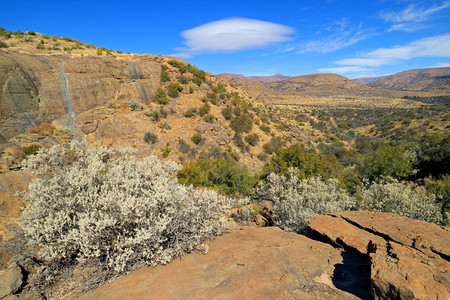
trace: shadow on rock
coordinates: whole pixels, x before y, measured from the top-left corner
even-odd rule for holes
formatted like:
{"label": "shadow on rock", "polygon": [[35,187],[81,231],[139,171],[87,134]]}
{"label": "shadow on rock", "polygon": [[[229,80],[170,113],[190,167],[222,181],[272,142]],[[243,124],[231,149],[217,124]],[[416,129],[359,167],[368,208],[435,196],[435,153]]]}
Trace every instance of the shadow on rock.
{"label": "shadow on rock", "polygon": [[368,260],[350,252],[342,252],[343,263],[334,265],[335,269],[333,275],[332,281],[335,287],[339,289],[352,294],[362,299],[372,299],[370,291],[370,264]]}

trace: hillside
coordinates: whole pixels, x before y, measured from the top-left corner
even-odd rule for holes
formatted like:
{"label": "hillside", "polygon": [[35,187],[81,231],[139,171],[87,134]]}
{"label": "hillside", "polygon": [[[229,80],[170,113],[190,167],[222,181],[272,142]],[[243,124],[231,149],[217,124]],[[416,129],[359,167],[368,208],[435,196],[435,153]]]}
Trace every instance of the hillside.
{"label": "hillside", "polygon": [[417,102],[404,99],[405,93],[370,87],[353,81],[345,77],[333,74],[317,74],[303,75],[279,81],[274,81],[262,83],[241,75],[227,74],[220,74],[217,79],[237,86],[266,103],[272,105],[283,105],[310,108],[332,107],[335,108],[367,108],[376,107],[380,108],[399,107],[416,107],[421,104]]}
{"label": "hillside", "polygon": [[321,97],[333,95],[370,95],[379,92],[367,86],[355,82],[344,77],[334,74],[325,74],[315,74],[298,76],[285,80],[268,84],[268,86],[275,90],[286,92],[292,94],[298,94]]}
{"label": "hillside", "polygon": [[247,80],[259,82],[263,83],[267,83],[281,81],[286,80],[292,78],[291,76],[287,76],[279,73],[273,75],[267,76],[246,76],[239,74],[235,74],[221,73],[223,74],[218,74],[217,77],[226,80],[232,78],[234,78],[242,80]]}
{"label": "hillside", "polygon": [[399,91],[432,92],[446,94],[450,94],[450,66],[445,68],[433,68],[409,70],[384,77],[368,85],[375,88],[379,88]]}
{"label": "hillside", "polygon": [[[289,133],[278,129],[269,116],[269,108],[236,85],[219,84],[215,77],[177,58],[152,55],[123,54],[118,52],[106,52],[99,48],[66,38],[51,37],[37,33],[23,33],[5,40],[10,46],[0,50],[0,85],[4,87],[0,94],[0,168],[5,172],[3,177],[10,176],[7,170],[20,168],[20,161],[24,156],[22,148],[35,144],[45,147],[58,143],[86,137],[90,143],[111,146],[128,146],[136,148],[141,155],[152,154],[180,162],[194,159],[201,155],[216,157],[232,155],[245,164],[254,167],[262,165],[267,155],[255,158],[263,152],[262,146],[278,135],[288,142],[301,137],[305,141],[313,139],[312,135],[299,131]],[[47,43],[53,43],[54,39],[62,46],[73,45],[70,51],[38,48],[28,40],[38,41],[42,39]],[[13,187],[7,189],[9,178],[0,178],[0,187],[5,190],[17,190]],[[231,124],[234,119],[237,124],[243,117],[249,125],[243,129]],[[249,144],[246,140],[247,135],[257,139]]]}
{"label": "hillside", "polygon": [[367,77],[351,79],[354,81],[358,83],[364,84],[367,85],[375,82],[380,79],[384,77],[385,76],[381,76],[377,77]]}

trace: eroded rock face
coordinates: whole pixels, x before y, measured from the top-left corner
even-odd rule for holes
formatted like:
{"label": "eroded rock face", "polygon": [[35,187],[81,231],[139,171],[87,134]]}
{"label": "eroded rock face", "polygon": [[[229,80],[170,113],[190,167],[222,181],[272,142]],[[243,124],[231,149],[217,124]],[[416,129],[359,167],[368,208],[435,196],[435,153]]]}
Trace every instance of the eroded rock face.
{"label": "eroded rock face", "polygon": [[450,231],[448,227],[441,227],[434,224],[386,213],[361,211],[335,213],[314,217],[311,221],[308,228],[311,236],[331,243],[370,258],[372,294],[375,299],[448,299],[450,295]]}
{"label": "eroded rock face", "polygon": [[333,282],[336,278],[336,267],[343,264],[344,252],[331,246],[294,233],[286,233],[277,228],[253,228],[246,227],[236,229],[214,241],[209,243],[209,253],[205,255],[198,253],[190,254],[165,266],[159,266],[155,268],[142,268],[131,273],[84,295],[81,299],[272,299],[357,299],[358,297],[338,289]]}
{"label": "eroded rock face", "polygon": [[[160,84],[160,65],[147,56],[141,56],[135,61],[127,61],[106,57],[84,57],[42,56],[0,51],[0,143],[24,131],[28,128],[42,123],[55,121],[62,125],[66,123],[70,108],[76,114],[111,101],[129,100],[134,99],[143,103],[148,103],[153,97]],[[68,107],[67,96],[70,101],[71,108]]]}

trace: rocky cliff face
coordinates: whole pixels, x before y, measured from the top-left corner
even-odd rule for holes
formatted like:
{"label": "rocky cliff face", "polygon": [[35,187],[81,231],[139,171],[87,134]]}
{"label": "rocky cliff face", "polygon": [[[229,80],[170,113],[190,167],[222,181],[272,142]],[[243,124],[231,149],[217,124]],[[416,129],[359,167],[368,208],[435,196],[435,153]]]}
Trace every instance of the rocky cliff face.
{"label": "rocky cliff face", "polygon": [[155,56],[140,56],[134,60],[132,55],[129,60],[117,59],[110,57],[70,57],[46,55],[33,55],[0,51],[0,142],[24,131],[28,128],[46,122],[52,122],[70,128],[70,122],[76,114],[111,101],[135,99],[143,103],[148,103],[153,97],[160,84],[160,72],[161,68]]}

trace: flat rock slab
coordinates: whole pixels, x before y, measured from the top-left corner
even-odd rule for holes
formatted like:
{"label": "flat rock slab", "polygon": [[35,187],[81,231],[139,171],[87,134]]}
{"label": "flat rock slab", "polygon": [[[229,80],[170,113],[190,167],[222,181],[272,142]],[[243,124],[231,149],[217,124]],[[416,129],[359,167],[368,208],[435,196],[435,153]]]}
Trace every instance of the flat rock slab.
{"label": "flat rock slab", "polygon": [[358,297],[337,288],[334,284],[336,268],[344,265],[345,252],[331,246],[294,233],[287,233],[277,228],[259,228],[239,227],[209,243],[209,254],[192,253],[165,266],[145,267],[132,272],[82,296],[81,299],[234,299],[357,299]]}
{"label": "flat rock slab", "polygon": [[359,211],[360,212],[345,212],[316,216],[312,219],[308,227],[311,236],[331,243],[370,259],[371,267],[371,278],[372,294],[375,299],[450,299],[450,231],[448,227],[443,227],[430,223],[387,213]]}

